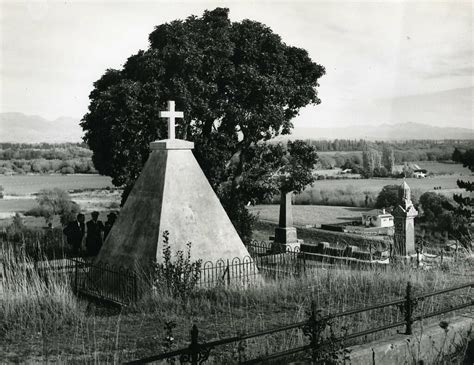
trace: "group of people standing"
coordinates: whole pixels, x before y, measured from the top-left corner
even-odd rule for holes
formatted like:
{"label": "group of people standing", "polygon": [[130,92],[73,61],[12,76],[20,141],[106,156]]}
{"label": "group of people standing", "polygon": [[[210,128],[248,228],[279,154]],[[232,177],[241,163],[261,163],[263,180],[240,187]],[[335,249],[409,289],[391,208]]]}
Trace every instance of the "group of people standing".
{"label": "group of people standing", "polygon": [[112,212],[108,214],[106,224],[99,220],[99,213],[95,211],[91,213],[92,219],[85,223],[85,215],[81,213],[78,214],[75,220],[67,224],[63,231],[67,239],[68,245],[71,247],[72,255],[80,255],[82,252],[84,236],[85,238],[85,250],[86,256],[97,256],[102,246],[103,241],[105,240],[111,229],[116,219],[116,214]]}

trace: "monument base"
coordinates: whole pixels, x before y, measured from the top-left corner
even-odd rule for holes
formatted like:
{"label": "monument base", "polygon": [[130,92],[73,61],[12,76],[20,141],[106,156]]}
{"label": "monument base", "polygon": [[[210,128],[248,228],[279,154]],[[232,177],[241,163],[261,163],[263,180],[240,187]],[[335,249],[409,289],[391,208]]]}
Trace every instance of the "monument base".
{"label": "monument base", "polygon": [[283,227],[279,227],[275,228],[275,243],[284,244],[289,244],[297,242],[297,235],[296,228],[294,227],[289,227],[281,228]]}
{"label": "monument base", "polygon": [[284,228],[280,227],[276,227],[275,232],[274,243],[281,248],[283,248],[285,252],[289,249],[289,250],[294,251],[297,247],[299,250],[302,240],[297,239],[297,235],[296,228],[292,227],[288,227]]}

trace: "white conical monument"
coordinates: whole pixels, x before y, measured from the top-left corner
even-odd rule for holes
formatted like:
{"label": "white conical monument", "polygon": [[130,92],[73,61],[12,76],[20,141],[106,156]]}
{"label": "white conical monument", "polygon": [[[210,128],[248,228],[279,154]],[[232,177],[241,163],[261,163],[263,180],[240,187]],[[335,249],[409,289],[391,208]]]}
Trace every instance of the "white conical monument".
{"label": "white conical monument", "polygon": [[153,261],[160,263],[163,259],[163,232],[168,231],[170,236],[170,245],[173,257],[178,250],[186,252],[186,244],[191,241],[191,260],[216,261],[220,259],[227,260],[237,257],[241,259],[249,254],[195,158],[192,152],[195,143],[183,140],[175,139],[175,118],[183,118],[183,112],[175,112],[175,101],[168,101],[168,111],[160,112],[160,117],[168,118],[169,139],[152,142],[150,155],[145,165],[103,246],[96,260],[119,266],[133,267],[146,265]]}

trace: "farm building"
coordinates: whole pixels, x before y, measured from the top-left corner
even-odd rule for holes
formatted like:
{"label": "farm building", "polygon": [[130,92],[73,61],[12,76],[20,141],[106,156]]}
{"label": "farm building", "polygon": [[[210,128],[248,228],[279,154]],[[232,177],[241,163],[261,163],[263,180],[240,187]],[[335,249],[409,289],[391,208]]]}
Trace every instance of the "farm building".
{"label": "farm building", "polygon": [[362,213],[362,225],[369,227],[392,227],[394,224],[394,217],[390,214],[385,211],[385,209],[379,210],[380,209],[375,209],[370,211]]}
{"label": "farm building", "polygon": [[426,173],[422,171],[415,171],[413,175],[413,177],[418,178],[424,178],[426,177]]}

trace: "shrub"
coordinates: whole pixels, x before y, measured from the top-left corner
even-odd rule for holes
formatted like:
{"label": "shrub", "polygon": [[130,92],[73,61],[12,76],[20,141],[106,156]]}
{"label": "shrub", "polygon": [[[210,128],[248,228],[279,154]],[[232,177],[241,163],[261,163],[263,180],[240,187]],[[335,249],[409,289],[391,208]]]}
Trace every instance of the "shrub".
{"label": "shrub", "polygon": [[163,234],[163,263],[154,263],[154,282],[157,287],[166,289],[169,294],[176,298],[186,299],[198,283],[202,260],[191,262],[191,243],[187,242],[187,248],[186,252],[179,250],[175,253],[175,260],[172,259],[170,243],[169,242],[169,232],[165,231]]}
{"label": "shrub", "polygon": [[74,174],[75,172],[74,168],[70,166],[64,166],[66,167],[62,167],[60,171],[62,175],[63,174]]}
{"label": "shrub", "polygon": [[376,200],[375,207],[379,209],[386,208],[391,208],[395,207],[398,203],[398,191],[399,187],[400,186],[396,185],[391,184],[393,185],[388,185],[384,186],[378,195]]}
{"label": "shrub", "polygon": [[374,176],[379,177],[388,177],[389,175],[389,173],[387,169],[383,166],[382,167],[374,169]]}
{"label": "shrub", "polygon": [[434,221],[438,219],[445,211],[450,211],[454,210],[454,208],[450,201],[443,195],[432,192],[427,192],[420,196],[419,200],[422,208],[424,217],[428,221]]}
{"label": "shrub", "polygon": [[77,203],[73,202],[67,192],[58,188],[46,189],[40,191],[37,197],[38,207],[31,210],[28,213],[32,215],[37,214],[45,218],[46,223],[50,223],[55,215],[59,215],[61,223],[64,225],[73,220],[76,214],[80,212],[80,209]]}

